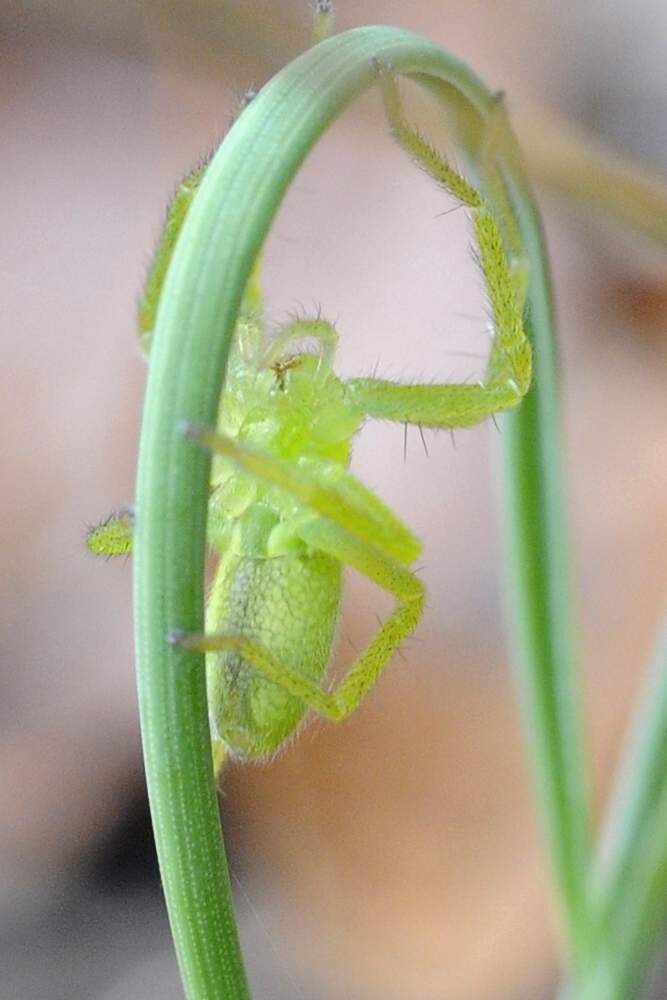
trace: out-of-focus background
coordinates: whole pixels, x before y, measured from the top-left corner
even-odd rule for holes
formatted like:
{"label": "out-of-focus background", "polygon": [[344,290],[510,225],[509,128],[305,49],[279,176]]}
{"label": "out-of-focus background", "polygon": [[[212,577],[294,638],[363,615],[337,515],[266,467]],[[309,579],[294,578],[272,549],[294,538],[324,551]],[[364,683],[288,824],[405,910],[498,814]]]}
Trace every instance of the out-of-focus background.
{"label": "out-of-focus background", "polygon": [[[224,136],[244,88],[258,86],[309,42],[309,11],[303,0],[189,0],[5,2],[0,8],[2,176],[2,494],[0,809],[0,996],[6,1000],[176,1000],[181,994],[153,857],[142,775],[132,660],[129,564],[96,562],[84,550],[85,527],[131,499],[145,368],[135,344],[135,304],[173,185]],[[474,1000],[549,997],[557,978],[555,942],[501,626],[501,563],[495,501],[495,427],[490,423],[472,431],[429,437],[427,456],[415,431],[403,457],[402,428],[369,425],[358,440],[353,468],[409,522],[424,541],[422,576],[431,595],[423,624],[354,718],[338,728],[315,721],[272,765],[229,767],[221,801],[245,952],[256,1000]],[[582,650],[585,658],[598,799],[602,799],[667,588],[667,264],[652,247],[582,209],[541,191],[561,319],[565,408]],[[487,347],[485,308],[465,217],[405,160],[385,134],[379,100],[371,94],[337,124],[305,165],[285,204],[266,252],[264,280],[270,314],[277,324],[292,310],[321,308],[341,332],[340,372],[463,379],[479,370]],[[548,0],[339,1],[338,29],[377,22],[398,24],[432,36],[470,62],[492,87],[504,89],[521,133],[525,101],[541,102],[657,170],[667,170],[665,40],[667,8],[657,0],[564,4]],[[372,630],[385,598],[351,575],[341,628],[339,660],[348,661]],[[653,995],[667,996],[657,971]]]}

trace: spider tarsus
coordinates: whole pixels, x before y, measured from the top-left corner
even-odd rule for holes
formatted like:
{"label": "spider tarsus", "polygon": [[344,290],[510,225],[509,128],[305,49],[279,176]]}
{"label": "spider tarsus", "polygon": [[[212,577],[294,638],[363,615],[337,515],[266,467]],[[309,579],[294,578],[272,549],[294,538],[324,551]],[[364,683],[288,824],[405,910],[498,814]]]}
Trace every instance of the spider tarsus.
{"label": "spider tarsus", "polygon": [[313,19],[313,40],[315,43],[323,41],[332,34],[335,11],[333,0],[314,0],[311,4]]}

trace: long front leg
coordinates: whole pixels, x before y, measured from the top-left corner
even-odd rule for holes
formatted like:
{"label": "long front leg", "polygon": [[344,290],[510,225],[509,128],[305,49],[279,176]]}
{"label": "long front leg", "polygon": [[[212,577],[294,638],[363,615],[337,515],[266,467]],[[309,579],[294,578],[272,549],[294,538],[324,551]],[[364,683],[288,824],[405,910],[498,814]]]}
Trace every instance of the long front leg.
{"label": "long front leg", "polygon": [[[404,385],[376,379],[352,379],[346,383],[352,401],[363,413],[377,418],[438,428],[470,427],[493,414],[514,407],[522,400],[530,386],[532,366],[531,348],[523,327],[523,311],[526,281],[526,273],[519,240],[511,226],[503,238],[494,214],[482,195],[463,177],[406,121],[396,80],[388,70],[379,67],[378,79],[388,120],[394,137],[422,169],[469,210],[477,239],[479,262],[485,281],[493,320],[494,336],[484,379],[481,383],[459,384]],[[493,138],[491,134],[487,172],[502,195],[495,199],[501,203],[506,195],[501,178],[492,162]],[[512,214],[501,211],[502,223],[509,223]]]}
{"label": "long front leg", "polygon": [[468,384],[403,385],[394,382],[375,379],[354,379],[347,384],[355,404],[367,415],[378,419],[419,425],[431,428],[463,428],[475,425],[492,415],[516,406],[524,397],[511,378],[499,382]]}
{"label": "long front leg", "polygon": [[397,516],[370,490],[341,466],[330,462],[302,459],[295,463],[289,463],[201,425],[185,424],[182,432],[212,451],[229,459],[246,473],[261,481],[277,487],[289,494],[307,511],[317,514],[343,529],[351,536],[374,547],[400,562],[408,564],[416,558],[420,549],[419,542]]}

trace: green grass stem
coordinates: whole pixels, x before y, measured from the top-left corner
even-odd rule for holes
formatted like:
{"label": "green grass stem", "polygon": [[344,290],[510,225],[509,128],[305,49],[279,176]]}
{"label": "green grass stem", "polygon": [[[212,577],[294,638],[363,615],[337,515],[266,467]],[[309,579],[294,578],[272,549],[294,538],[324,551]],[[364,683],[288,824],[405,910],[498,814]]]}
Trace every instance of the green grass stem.
{"label": "green grass stem", "polygon": [[[537,247],[528,248],[530,267],[528,330],[534,345],[535,385],[521,407],[504,418],[501,426],[505,519],[505,549],[510,585],[506,592],[516,652],[515,673],[524,725],[550,857],[564,915],[567,948],[575,976],[586,967],[593,945],[593,923],[587,892],[591,855],[591,816],[588,757],[585,746],[580,676],[575,658],[570,592],[569,548],[563,502],[564,491],[557,366],[551,302],[547,275],[535,275],[533,262],[544,260]],[[529,231],[540,241],[536,220]]]}
{"label": "green grass stem", "polygon": [[586,993],[586,1000],[626,1000],[637,995],[667,914],[667,618],[658,642],[642,696],[634,717],[603,829],[592,881],[592,897],[600,922],[600,946]]}
{"label": "green grass stem", "polygon": [[[534,382],[522,406],[501,418],[505,548],[508,582],[506,603],[515,653],[514,672],[529,761],[531,765],[565,941],[566,960],[575,979],[585,976],[595,945],[595,920],[588,896],[592,843],[590,779],[582,703],[581,677],[575,650],[569,546],[565,505],[557,342],[548,262],[540,221],[521,166],[519,151],[506,127],[499,136],[497,120],[493,126],[496,163],[500,170],[529,267],[526,327],[533,346]],[[448,104],[459,145],[466,151],[471,171],[478,175],[490,205],[496,207],[497,183],[485,183],[490,172],[484,169],[484,130],[470,108],[455,99]],[[496,208],[501,222],[505,214],[504,196]],[[511,229],[506,238],[511,242],[515,237]],[[496,115],[502,114],[502,104],[497,105]]]}
{"label": "green grass stem", "polygon": [[[434,43],[404,30],[370,26],[341,34],[309,50],[272,79],[239,118],[211,162],[179,236],[160,301],[150,365],[138,469],[135,551],[135,609],[138,686],[148,788],[165,895],[185,990],[190,1000],[243,1000],[248,994],[234,919],[213,776],[205,694],[204,659],[167,643],[170,629],[202,632],[205,539],[210,457],[178,433],[183,422],[214,425],[229,346],[245,284],[290,181],[321,134],[352,101],[375,82],[377,61],[428,86],[452,113],[464,110],[483,123],[497,108],[497,101],[469,69]],[[504,424],[510,545],[516,628],[522,655],[518,679],[554,875],[571,953],[576,956],[587,932],[582,879],[588,862],[588,803],[569,621],[568,573],[563,524],[551,297],[540,230],[531,197],[513,156],[501,165],[530,265],[529,326],[536,348],[536,380],[528,401]]]}

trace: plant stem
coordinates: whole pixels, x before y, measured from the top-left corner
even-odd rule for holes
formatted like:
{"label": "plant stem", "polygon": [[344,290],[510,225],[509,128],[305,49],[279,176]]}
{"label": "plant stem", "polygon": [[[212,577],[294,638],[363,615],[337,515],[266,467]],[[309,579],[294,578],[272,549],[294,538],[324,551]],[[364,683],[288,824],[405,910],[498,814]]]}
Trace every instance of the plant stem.
{"label": "plant stem", "polygon": [[590,990],[590,998],[621,1000],[636,995],[667,914],[667,621],[666,617],[639,706],[636,712],[605,823],[594,871],[592,898],[600,917],[601,939],[592,981],[607,982],[606,992]]}
{"label": "plant stem", "polygon": [[[165,638],[171,629],[199,632],[203,629],[203,575],[210,458],[178,433],[182,422],[215,425],[227,354],[244,287],[279,205],[300,164],[328,125],[360,94],[374,84],[377,61],[436,90],[447,106],[453,100],[482,121],[497,107],[493,97],[469,69],[434,43],[402,30],[374,26],[341,34],[311,49],[277,75],[244,111],[211,161],[178,240],[159,305],[149,375],[138,471],[135,550],[135,595],[138,686],[148,787],[165,894],[185,989],[190,1000],[242,1000],[248,995],[234,922],[215,793],[205,698],[204,657],[170,645]],[[541,238],[530,196],[513,160],[504,167],[530,266],[530,325],[537,349],[537,386],[505,432],[513,481],[513,536],[519,552],[513,563],[519,605],[523,656],[521,677],[528,728],[544,728],[530,743],[538,773],[553,868],[571,943],[584,933],[581,872],[587,855],[587,808],[568,638],[557,639],[559,628],[569,635],[556,438],[551,309]]]}
{"label": "plant stem", "polygon": [[635,863],[639,836],[660,814],[659,804],[667,789],[667,619],[665,619],[640,703],[636,711],[604,825],[596,868],[595,892],[597,896],[605,900],[605,908],[611,913],[620,907],[631,882],[630,872]]}
{"label": "plant stem", "polygon": [[[592,947],[593,925],[586,896],[591,848],[591,827],[588,761],[583,734],[580,682],[576,670],[572,636],[569,557],[563,503],[562,448],[559,419],[555,341],[550,334],[552,314],[547,275],[534,274],[533,261],[545,259],[535,252],[529,254],[531,262],[528,328],[535,347],[535,386],[522,406],[503,420],[502,443],[504,460],[505,542],[508,563],[510,612],[517,652],[516,677],[523,712],[525,733],[536,778],[551,861],[559,888],[575,975],[585,967]],[[537,225],[533,230],[539,240]]]}
{"label": "plant stem", "polygon": [[[512,634],[516,648],[515,675],[526,742],[532,767],[569,959],[575,979],[583,978],[594,947],[594,915],[588,899],[592,833],[589,769],[584,730],[580,681],[574,649],[568,538],[565,512],[557,348],[550,279],[541,226],[519,160],[519,154],[509,132],[500,144],[497,154],[530,268],[526,325],[534,350],[534,384],[521,406],[502,417],[503,482],[505,545],[509,584],[507,601]],[[484,133],[467,107],[452,102],[456,137],[466,151],[473,171],[483,154]],[[493,207],[496,193],[492,184],[486,195]],[[484,187],[484,170],[479,175]]]}

